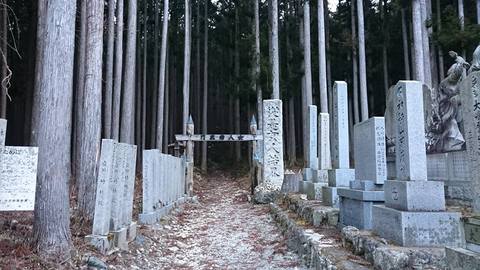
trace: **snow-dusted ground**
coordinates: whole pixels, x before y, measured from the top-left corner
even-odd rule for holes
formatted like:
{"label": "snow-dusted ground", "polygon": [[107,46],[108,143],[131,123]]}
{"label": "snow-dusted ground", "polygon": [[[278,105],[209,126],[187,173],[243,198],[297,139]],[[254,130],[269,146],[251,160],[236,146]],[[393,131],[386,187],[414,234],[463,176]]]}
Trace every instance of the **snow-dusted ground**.
{"label": "snow-dusted ground", "polygon": [[247,201],[248,195],[248,183],[246,179],[236,179],[218,174],[206,180],[197,181],[196,192],[199,198],[199,203],[185,205],[182,211],[173,214],[159,225],[141,228],[141,235],[129,253],[119,255],[123,257],[108,261],[109,265],[117,269],[298,269],[302,268],[297,255],[288,251],[282,235],[269,215],[267,206],[252,205]]}

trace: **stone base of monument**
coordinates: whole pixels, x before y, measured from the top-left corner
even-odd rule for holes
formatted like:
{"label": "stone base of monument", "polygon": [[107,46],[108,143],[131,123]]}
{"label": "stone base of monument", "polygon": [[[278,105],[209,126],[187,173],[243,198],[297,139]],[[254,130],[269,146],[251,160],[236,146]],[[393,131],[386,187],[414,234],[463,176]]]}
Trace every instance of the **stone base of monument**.
{"label": "stone base of monument", "polygon": [[299,174],[291,173],[285,173],[284,176],[284,178],[281,190],[284,193],[299,192],[299,186],[301,181],[300,176]]}
{"label": "stone base of monument", "polygon": [[340,221],[340,226],[353,226],[359,229],[373,229],[372,216],[372,209],[374,205],[381,205],[384,201],[384,192],[376,190],[361,190],[342,188],[338,188],[337,192],[339,197]]}
{"label": "stone base of monument", "polygon": [[317,174],[318,170],[311,168],[304,168],[302,173],[303,177],[303,180],[306,181],[312,182],[316,181],[317,177]]}
{"label": "stone base of monument", "polygon": [[334,187],[324,186],[326,187],[322,187],[322,201],[325,206],[331,206],[335,208],[338,208],[339,206],[339,198],[337,192],[338,187]]}
{"label": "stone base of monument", "polygon": [[385,201],[385,205],[388,207],[406,211],[445,211],[445,204],[444,183],[435,181],[403,181],[387,180],[384,186],[385,194],[391,194],[391,196],[386,196]]}
{"label": "stone base of monument", "polygon": [[314,183],[305,181],[303,185],[304,185],[305,189],[305,194],[306,194],[308,199],[311,200],[322,200],[322,191],[323,187],[327,186],[327,183]]}
{"label": "stone base of monument", "polygon": [[112,232],[113,236],[113,241],[114,247],[119,249],[122,250],[128,250],[128,241],[127,236],[128,238],[128,232],[127,228],[123,228]]}
{"label": "stone base of monument", "polygon": [[88,235],[85,237],[86,241],[101,253],[105,255],[112,249],[114,245],[113,241],[113,237],[109,236],[97,235]]}
{"label": "stone base of monument", "polygon": [[[171,203],[159,209],[154,212],[146,213],[141,213],[139,216],[139,223],[142,224],[147,225],[151,225],[156,223],[160,221],[163,217],[167,215],[175,208],[185,203],[188,199],[187,197],[181,197],[176,201]],[[189,200],[193,200],[193,196],[192,198]]]}
{"label": "stone base of monument", "polygon": [[454,248],[446,247],[446,258],[448,266],[448,269],[455,270],[471,269],[472,270],[480,270],[480,254],[467,249],[461,248]]}
{"label": "stone base of monument", "polygon": [[334,169],[328,171],[328,180],[329,186],[334,187],[349,187],[350,182],[355,180],[355,170],[353,169]]}
{"label": "stone base of monument", "polygon": [[137,235],[137,222],[131,222],[131,223],[127,228],[127,238],[128,242],[134,241]]}
{"label": "stone base of monument", "polygon": [[275,200],[278,196],[280,194],[281,186],[275,186],[275,185],[264,182],[256,187],[254,191],[254,202],[258,204],[268,204],[275,201]]}
{"label": "stone base of monument", "polygon": [[373,230],[381,237],[391,240],[398,245],[410,247],[442,247],[446,246],[457,247],[465,245],[463,230],[461,228],[460,213],[448,212],[433,212],[417,211],[415,212],[403,211],[383,206],[373,206],[372,217],[373,215]]}
{"label": "stone base of monument", "polygon": [[466,238],[467,244],[467,249],[480,254],[480,217],[471,217],[466,220],[464,224]]}

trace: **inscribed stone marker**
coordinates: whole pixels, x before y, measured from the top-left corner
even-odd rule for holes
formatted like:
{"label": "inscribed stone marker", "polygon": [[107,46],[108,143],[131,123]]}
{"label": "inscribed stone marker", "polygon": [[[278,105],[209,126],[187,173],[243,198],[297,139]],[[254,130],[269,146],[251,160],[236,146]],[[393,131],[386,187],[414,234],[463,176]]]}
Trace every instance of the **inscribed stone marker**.
{"label": "inscribed stone marker", "polygon": [[385,122],[383,117],[373,117],[366,121],[355,125],[354,129],[355,167],[355,179],[361,181],[372,181],[376,184],[383,184],[386,179],[386,162],[385,139]]}
{"label": "inscribed stone marker", "polygon": [[309,169],[318,170],[318,157],[317,153],[318,149],[317,144],[318,141],[317,130],[318,123],[317,118],[317,107],[314,105],[308,105],[308,115],[307,136],[308,140],[307,141],[308,144],[307,149],[307,166]]}
{"label": "inscribed stone marker", "polygon": [[122,218],[123,216],[122,211],[124,211],[123,202],[123,193],[125,177],[125,153],[127,149],[125,144],[116,143],[116,154],[114,158],[114,165],[112,181],[110,185],[111,189],[112,196],[111,213],[111,218],[110,229],[115,231],[122,228]]}
{"label": "inscribed stone marker", "polygon": [[4,147],[0,147],[1,152],[0,177],[0,211],[34,211],[37,167],[38,157],[38,148],[34,147],[18,147],[6,146]]}
{"label": "inscribed stone marker", "polygon": [[111,187],[110,187],[113,170],[113,163],[116,147],[116,141],[104,139],[102,140],[99,170],[97,180],[96,196],[92,235],[107,235],[109,231],[110,225],[111,197]]}
{"label": "inscribed stone marker", "polygon": [[264,142],[263,147],[264,151],[264,171],[263,169],[264,176],[263,178],[266,185],[271,186],[276,190],[280,190],[283,182],[284,171],[283,154],[283,135],[282,112],[282,100],[264,100]]}
{"label": "inscribed stone marker", "polygon": [[423,117],[423,95],[422,84],[414,81],[400,81],[395,87],[395,102],[394,113],[396,121],[396,156],[397,180],[427,180],[427,176],[425,140],[425,131]]}
{"label": "inscribed stone marker", "polygon": [[349,160],[349,146],[348,107],[347,86],[346,82],[338,81],[334,83],[333,93],[333,138],[332,145],[333,143],[332,156],[333,168],[343,169],[350,167]]}
{"label": "inscribed stone marker", "polygon": [[7,120],[5,119],[0,119],[0,146],[5,146],[5,142],[7,126]]}
{"label": "inscribed stone marker", "polygon": [[319,135],[318,138],[318,150],[319,170],[327,170],[331,169],[330,143],[330,122],[328,113],[319,113],[318,130]]}
{"label": "inscribed stone marker", "polygon": [[132,221],[133,204],[134,196],[134,189],[136,168],[136,164],[137,146],[133,145],[126,144],[125,159],[125,177],[123,195],[124,204],[123,205],[124,211],[122,212],[123,216],[123,221],[125,226],[129,226]]}
{"label": "inscribed stone marker", "polygon": [[143,195],[142,204],[142,213],[150,213],[154,211],[154,200],[155,202],[154,185],[155,180],[154,169],[155,164],[154,161],[154,150],[144,150],[143,153],[143,169],[142,167],[143,172],[142,191]]}
{"label": "inscribed stone marker", "polygon": [[468,75],[467,79],[463,82],[461,91],[462,95],[462,104],[465,111],[464,116],[464,122],[467,151],[470,163],[471,177],[471,187],[473,191],[473,199],[472,206],[475,213],[480,213],[480,72],[474,72]]}

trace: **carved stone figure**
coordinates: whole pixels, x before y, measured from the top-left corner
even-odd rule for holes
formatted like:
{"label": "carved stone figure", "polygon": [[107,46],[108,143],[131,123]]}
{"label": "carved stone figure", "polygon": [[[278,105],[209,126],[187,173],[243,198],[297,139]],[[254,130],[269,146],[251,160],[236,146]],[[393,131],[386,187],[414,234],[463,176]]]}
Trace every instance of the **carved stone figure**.
{"label": "carved stone figure", "polygon": [[465,140],[460,130],[459,125],[462,121],[460,110],[461,105],[460,96],[460,82],[466,77],[466,71],[470,66],[466,61],[455,52],[451,51],[448,54],[455,59],[455,63],[450,68],[447,73],[447,77],[440,82],[438,89],[433,91],[431,107],[425,107],[425,111],[428,116],[426,120],[426,124],[427,152],[432,153],[446,152],[460,150],[464,147]]}
{"label": "carved stone figure", "polygon": [[473,57],[472,64],[469,70],[469,74],[476,71],[480,71],[480,44],[475,50],[473,54]]}

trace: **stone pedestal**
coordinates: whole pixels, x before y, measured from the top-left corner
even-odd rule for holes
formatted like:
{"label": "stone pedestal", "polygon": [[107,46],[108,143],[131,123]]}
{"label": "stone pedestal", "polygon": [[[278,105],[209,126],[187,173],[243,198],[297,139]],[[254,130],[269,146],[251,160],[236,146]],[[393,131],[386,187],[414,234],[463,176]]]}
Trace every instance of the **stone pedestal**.
{"label": "stone pedestal", "polygon": [[137,235],[137,222],[131,222],[129,226],[127,228],[127,238],[128,242],[134,241]]}
{"label": "stone pedestal", "polygon": [[473,270],[480,270],[480,254],[463,248],[454,248],[446,247],[446,257],[447,265],[449,270],[466,270],[464,269]]}
{"label": "stone pedestal", "polygon": [[445,212],[445,203],[443,187],[443,183],[427,181],[427,171],[424,130],[424,121],[418,121],[423,118],[423,92],[421,83],[412,81],[401,81],[395,87],[395,105],[396,145],[396,180],[385,182],[385,206],[373,206],[372,210],[373,218],[373,230],[379,236],[390,240],[399,245],[413,247],[442,247],[446,246],[457,247],[463,246],[465,242],[460,220],[461,213]]}
{"label": "stone pedestal", "polygon": [[[350,188],[339,188],[337,191],[339,197],[340,219],[340,224],[343,226],[353,226],[359,229],[365,229],[370,230],[373,228],[372,215],[372,207],[375,205],[382,205],[384,201],[384,192],[381,190],[376,190],[375,186],[371,187],[370,184],[365,184],[368,186],[362,186],[359,188],[364,188],[363,190]],[[361,181],[364,183],[368,181]]]}
{"label": "stone pedestal", "polygon": [[305,194],[307,195],[307,199],[312,200],[322,200],[323,197],[322,192],[322,188],[328,185],[326,184],[328,183],[314,183],[305,181],[304,186],[306,187],[305,190]]}
{"label": "stone pedestal", "polygon": [[299,182],[301,182],[300,175],[298,175],[292,172],[288,172],[284,174],[284,179],[281,191],[284,193],[299,192]]}
{"label": "stone pedestal", "polygon": [[114,245],[113,240],[114,239],[109,239],[109,236],[105,235],[87,235],[85,238],[87,242],[101,253],[105,255],[111,250]]}
{"label": "stone pedestal", "polygon": [[128,250],[128,241],[127,236],[128,238],[128,232],[127,228],[121,228],[121,229],[114,231],[112,231],[113,237],[113,241],[114,247],[119,249],[122,250]]}

